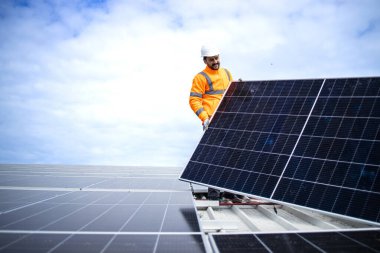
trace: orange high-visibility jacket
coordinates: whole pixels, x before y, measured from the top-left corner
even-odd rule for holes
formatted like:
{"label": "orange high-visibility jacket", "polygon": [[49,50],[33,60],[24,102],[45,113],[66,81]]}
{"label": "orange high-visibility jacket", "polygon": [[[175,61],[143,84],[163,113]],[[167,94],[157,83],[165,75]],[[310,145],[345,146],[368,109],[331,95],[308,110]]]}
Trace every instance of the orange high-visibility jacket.
{"label": "orange high-visibility jacket", "polygon": [[216,109],[223,95],[229,84],[232,80],[232,76],[228,70],[223,68],[219,68],[218,70],[213,70],[207,66],[204,70],[196,75],[193,80],[190,96],[189,100],[190,106],[195,113],[202,121],[202,122],[208,118],[210,118]]}

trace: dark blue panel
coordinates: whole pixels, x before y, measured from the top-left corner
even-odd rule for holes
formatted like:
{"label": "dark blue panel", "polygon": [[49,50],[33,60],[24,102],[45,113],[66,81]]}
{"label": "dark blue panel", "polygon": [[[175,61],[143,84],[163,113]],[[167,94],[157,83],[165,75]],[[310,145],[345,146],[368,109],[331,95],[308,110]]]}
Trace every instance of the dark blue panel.
{"label": "dark blue panel", "polygon": [[377,252],[380,248],[380,243],[378,239],[380,235],[380,230],[358,230],[360,231],[332,232],[318,232],[280,233],[224,234],[213,234],[212,237],[214,239],[217,251],[222,253],[243,252],[350,252]]}
{"label": "dark blue panel", "polygon": [[[198,176],[196,182],[204,183],[217,188],[229,189],[245,194],[264,197],[291,203],[330,212],[379,222],[380,206],[373,206],[367,199],[377,199],[380,194],[380,77],[373,78],[345,78],[333,79],[261,81],[233,83],[223,99],[213,122],[204,135],[196,151],[181,178],[185,180],[194,174],[200,173],[204,176]],[[364,205],[352,205],[352,200],[359,196],[367,200],[357,201]],[[208,168],[198,169],[206,163]],[[196,173],[187,173],[188,168]]]}

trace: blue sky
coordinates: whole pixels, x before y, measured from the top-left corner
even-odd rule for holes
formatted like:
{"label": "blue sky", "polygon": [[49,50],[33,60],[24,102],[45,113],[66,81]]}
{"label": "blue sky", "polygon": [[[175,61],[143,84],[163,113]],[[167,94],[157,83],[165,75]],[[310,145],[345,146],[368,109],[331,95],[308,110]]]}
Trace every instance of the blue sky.
{"label": "blue sky", "polygon": [[62,1],[45,0],[21,1],[2,0],[0,7],[0,163],[31,163],[121,165],[185,166],[196,146],[202,134],[201,124],[188,105],[188,97],[193,76],[205,67],[200,57],[200,45],[213,43],[221,48],[222,65],[231,71],[235,79],[252,80],[366,76],[380,76],[380,2],[376,0],[348,1],[306,0],[268,0],[246,1],[212,0],[208,1],[194,0],[93,1],[85,0]]}

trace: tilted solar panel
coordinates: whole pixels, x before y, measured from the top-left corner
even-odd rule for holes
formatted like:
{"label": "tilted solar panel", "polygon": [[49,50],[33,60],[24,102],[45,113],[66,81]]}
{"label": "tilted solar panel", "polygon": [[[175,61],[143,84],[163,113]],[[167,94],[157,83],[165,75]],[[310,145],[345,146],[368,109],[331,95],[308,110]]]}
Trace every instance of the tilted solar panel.
{"label": "tilted solar panel", "polygon": [[204,134],[199,144],[182,174],[180,179],[234,192],[302,206],[377,223],[380,221],[380,77],[371,78],[353,78],[235,82],[230,85],[208,129]]}

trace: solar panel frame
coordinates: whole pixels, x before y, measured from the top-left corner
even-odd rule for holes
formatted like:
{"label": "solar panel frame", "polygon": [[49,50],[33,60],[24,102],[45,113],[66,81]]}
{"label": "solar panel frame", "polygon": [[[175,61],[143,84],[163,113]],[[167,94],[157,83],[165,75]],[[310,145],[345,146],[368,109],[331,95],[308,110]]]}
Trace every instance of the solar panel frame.
{"label": "solar panel frame", "polygon": [[[298,142],[304,142],[307,137],[303,132],[309,133],[314,130],[308,122],[312,122],[322,117],[332,119],[336,121],[342,126],[347,126],[347,116],[352,117],[361,110],[352,105],[346,107],[344,101],[348,99],[352,99],[361,100],[362,107],[364,98],[369,97],[373,100],[370,104],[371,108],[380,108],[379,99],[379,77],[367,77],[365,78],[312,79],[290,80],[259,81],[238,83],[232,83],[226,92],[212,120],[208,130],[204,133],[192,157],[180,176],[180,180],[201,184],[205,186],[236,193],[257,197],[284,204],[289,204],[318,210],[330,214],[347,217],[357,220],[365,221],[377,225],[379,224],[379,211],[365,215],[357,214],[355,208],[347,207],[343,211],[338,208],[331,210],[327,210],[326,203],[320,203],[316,206],[310,207],[302,203],[306,201],[301,199],[297,204],[279,198],[275,190],[279,185],[283,192],[293,193],[291,192],[299,189],[295,186],[288,191],[284,191],[284,185],[280,184],[284,176],[289,176],[288,164],[294,167],[297,163],[297,159],[301,161],[303,166],[320,166],[321,161],[317,159],[312,159],[308,161],[298,154]],[[283,82],[288,84],[292,82],[313,82],[317,81],[322,82],[318,89],[318,93],[315,97],[312,107],[308,110],[298,109],[304,114],[308,111],[307,117],[304,123],[300,125],[300,118],[293,119],[291,115],[280,120],[280,127],[272,123],[273,129],[282,129],[282,132],[273,134],[270,130],[268,135],[263,134],[263,129],[268,128],[265,124],[268,120],[268,109],[260,108],[258,119],[256,121],[255,126],[259,133],[252,132],[249,134],[246,133],[248,123],[241,120],[238,115],[244,115],[245,121],[249,121],[254,117],[249,115],[246,108],[241,109],[241,105],[245,102],[253,99],[248,99],[244,97],[250,90],[256,92],[255,96],[266,95],[271,95],[274,91],[278,95],[271,110],[276,109],[277,116],[277,120],[284,115],[278,114],[280,106],[276,104],[281,96],[298,95],[307,96],[311,92],[303,87],[297,91],[293,87],[286,92],[285,85],[273,88],[268,88],[270,82]],[[368,147],[368,143],[379,141],[379,135],[380,110],[377,109],[374,115],[370,115],[371,111],[364,106],[364,110],[371,118],[358,117],[359,120],[354,122],[356,127],[364,127],[369,125],[375,130],[377,126],[377,134],[370,131],[355,131],[353,136],[360,139],[348,142],[359,143],[364,147]],[[327,91],[334,92],[332,95],[337,96],[334,86],[335,82],[344,84],[343,88],[340,87],[340,91],[344,96],[338,96],[343,102],[332,101],[339,106],[337,108],[340,113],[347,111],[339,122],[339,115],[326,115],[325,108],[330,108],[329,103]],[[269,140],[275,143],[282,139],[291,140],[289,146],[286,141],[281,147],[286,147],[286,152],[280,151],[273,152],[274,149],[270,150],[260,149],[257,156],[254,152],[258,142],[264,148],[263,142]],[[361,193],[362,189],[358,190],[356,195],[349,197],[363,204],[362,197],[366,198],[368,203],[380,203],[379,192],[379,184],[373,184],[371,189],[375,189],[375,194],[364,196]],[[271,162],[274,169],[268,173],[256,170],[252,172],[246,169],[246,164],[265,164]],[[347,134],[342,129],[327,138],[335,140],[339,138],[343,140],[347,139]],[[370,175],[378,173],[380,166],[375,164],[366,164],[368,168],[365,173]],[[345,85],[350,82],[362,87],[356,90],[352,95]],[[328,189],[324,188],[323,175],[326,179],[326,172],[321,173],[321,182],[323,190],[329,194],[337,194],[332,191],[332,186]],[[336,154],[331,152],[326,152],[329,157],[325,157],[325,163],[328,164],[335,158]],[[334,184],[338,184],[339,176],[335,176],[328,179]],[[362,88],[366,86],[365,82],[373,79],[376,83],[367,86],[367,90]],[[292,127],[286,128],[282,127],[289,124],[283,124],[286,120],[293,123]],[[360,134],[365,134],[364,138],[375,138],[375,140],[364,141]],[[340,190],[342,198],[347,196],[346,189]],[[264,119],[264,127],[256,124],[260,119]],[[317,190],[313,196],[308,196],[312,199],[319,198]],[[241,138],[231,144],[230,140],[237,136]],[[302,188],[309,187],[306,182],[297,186]],[[358,185],[363,188],[364,180],[358,180]],[[266,104],[269,102],[260,102],[261,98],[259,96],[257,104]],[[326,149],[329,142],[325,140],[322,145]],[[319,173],[307,175],[310,177],[318,177]],[[302,129],[299,127],[294,131],[294,125],[302,126]],[[264,83],[267,87],[264,89],[259,89]],[[240,91],[236,92],[238,85],[241,85]],[[250,138],[254,140],[250,143],[246,140]],[[371,160],[379,160],[372,155]],[[289,147],[293,148],[289,156]],[[286,108],[288,113],[293,108]],[[297,137],[296,143],[294,145],[294,137]],[[306,103],[304,99],[302,106],[311,102]],[[253,105],[254,110],[258,109],[256,105]],[[326,125],[333,127],[335,123]],[[242,125],[246,129],[238,129]],[[342,206],[338,201],[336,206]],[[219,121],[222,114],[224,118]],[[338,167],[334,173],[339,172]],[[346,215],[348,209],[351,213]],[[238,126],[232,126],[234,122]],[[338,140],[338,146],[342,147]],[[322,108],[321,106],[320,97],[322,100]],[[326,137],[322,135],[321,140]],[[309,169],[308,172],[315,172]],[[323,104],[323,99],[327,101]],[[364,152],[359,155],[364,156]],[[252,182],[248,186],[247,182]],[[339,188],[347,187],[343,185]],[[357,98],[361,95],[363,98]],[[235,93],[235,97],[231,96]],[[295,103],[291,103],[293,107]],[[273,154],[277,152],[277,156]],[[379,148],[378,143],[376,148]]]}

